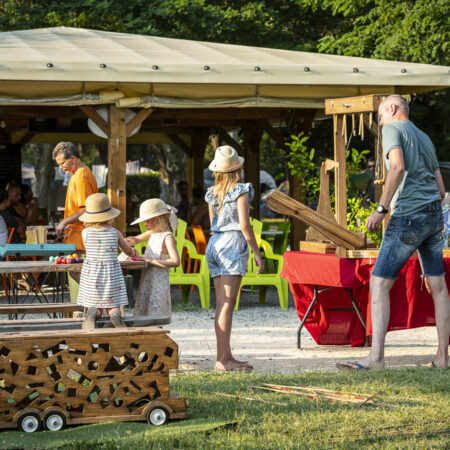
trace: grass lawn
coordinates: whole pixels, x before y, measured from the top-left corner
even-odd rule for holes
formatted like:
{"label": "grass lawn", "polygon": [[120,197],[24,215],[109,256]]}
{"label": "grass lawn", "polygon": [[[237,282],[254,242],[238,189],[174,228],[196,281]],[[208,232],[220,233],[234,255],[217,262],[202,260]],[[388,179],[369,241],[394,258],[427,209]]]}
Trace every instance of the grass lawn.
{"label": "grass lawn", "polygon": [[[0,448],[58,448],[79,449],[210,448],[349,448],[371,447],[392,448],[450,448],[450,371],[418,368],[376,372],[350,373],[303,372],[298,374],[222,374],[211,372],[181,373],[171,375],[171,390],[189,400],[188,419],[157,427],[141,423],[111,423],[72,427],[60,432],[41,432],[28,435],[17,431],[0,431]],[[341,403],[330,403],[325,400],[316,401],[303,397],[250,390],[249,386],[263,383],[294,384],[368,394],[383,392],[374,399],[397,405],[392,407],[370,405],[359,407]],[[219,392],[283,403],[287,406],[243,400],[215,395]]]}

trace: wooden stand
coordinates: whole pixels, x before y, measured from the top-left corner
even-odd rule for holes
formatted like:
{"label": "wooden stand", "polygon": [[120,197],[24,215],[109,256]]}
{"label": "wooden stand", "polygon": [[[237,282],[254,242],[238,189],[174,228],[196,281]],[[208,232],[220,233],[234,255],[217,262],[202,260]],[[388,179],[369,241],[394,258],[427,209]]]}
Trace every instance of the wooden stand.
{"label": "wooden stand", "polygon": [[99,329],[94,330],[48,331],[21,333],[0,333],[0,428],[18,428],[30,432],[39,430],[41,426],[56,432],[68,424],[80,424],[111,421],[147,421],[155,425],[161,425],[170,419],[186,418],[186,399],[171,395],[169,385],[169,369],[178,369],[178,345],[167,336],[168,332],[156,327]]}

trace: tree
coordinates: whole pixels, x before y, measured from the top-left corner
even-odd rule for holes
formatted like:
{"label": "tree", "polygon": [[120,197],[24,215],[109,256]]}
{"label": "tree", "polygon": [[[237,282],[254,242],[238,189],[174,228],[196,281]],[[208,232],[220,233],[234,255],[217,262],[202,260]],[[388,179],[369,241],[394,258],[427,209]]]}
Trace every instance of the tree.
{"label": "tree", "polygon": [[[450,7],[449,0],[301,0],[302,4],[316,10],[325,10],[340,18],[337,22],[338,26],[319,40],[318,49],[322,52],[364,57],[443,65],[450,65],[450,29],[449,25]],[[448,160],[450,153],[450,89],[411,96],[411,118],[419,127],[429,134],[436,147],[438,159]]]}

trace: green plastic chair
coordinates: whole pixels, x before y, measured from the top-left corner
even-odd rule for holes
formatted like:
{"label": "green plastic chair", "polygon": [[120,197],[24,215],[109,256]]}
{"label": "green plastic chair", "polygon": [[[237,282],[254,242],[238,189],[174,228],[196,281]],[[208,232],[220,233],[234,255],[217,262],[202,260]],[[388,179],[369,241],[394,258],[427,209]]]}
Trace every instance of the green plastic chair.
{"label": "green plastic chair", "polygon": [[[139,255],[144,256],[145,251],[148,241],[144,241],[134,246],[134,247]],[[147,231],[147,229],[144,222],[140,222],[139,225],[141,233],[143,233]]]}
{"label": "green plastic chair", "polygon": [[186,238],[187,223],[178,218],[178,226],[175,235],[177,250],[181,260],[183,254],[183,250],[186,248],[190,259],[194,259],[199,260],[200,264],[198,273],[189,273],[185,272],[182,262],[178,267],[170,269],[170,284],[175,285],[183,285],[182,297],[183,302],[187,303],[191,285],[197,286],[200,296],[201,304],[203,309],[209,309],[210,305],[210,275],[205,256],[198,254],[194,243]]}
{"label": "green plastic chair", "polygon": [[257,274],[258,267],[254,262],[254,254],[250,248],[248,266],[246,274],[242,277],[241,285],[236,302],[235,310],[237,310],[239,305],[240,292],[243,286],[248,285],[255,286],[259,286],[259,299],[260,303],[265,303],[265,299],[266,291],[268,286],[274,286],[277,288],[281,309],[288,309],[288,282],[280,276],[284,263],[282,255],[278,255],[274,253],[269,243],[261,238],[263,226],[262,222],[256,219],[251,218],[250,221],[255,234],[257,244],[262,251],[262,255],[265,260],[265,266],[269,260],[276,262],[276,273],[267,273],[266,268],[263,274]]}

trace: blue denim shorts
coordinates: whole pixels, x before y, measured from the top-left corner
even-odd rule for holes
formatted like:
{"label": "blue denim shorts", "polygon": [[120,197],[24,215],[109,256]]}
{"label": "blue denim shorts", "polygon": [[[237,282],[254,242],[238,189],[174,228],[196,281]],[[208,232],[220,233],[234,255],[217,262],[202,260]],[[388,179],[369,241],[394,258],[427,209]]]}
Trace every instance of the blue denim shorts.
{"label": "blue denim shorts", "polygon": [[239,275],[244,276],[247,270],[249,252],[248,245],[243,235],[240,231],[227,231],[222,233],[214,232],[209,241],[206,250],[206,257],[209,270],[212,278],[223,275]]}
{"label": "blue denim shorts", "polygon": [[395,279],[410,256],[417,250],[422,270],[422,276],[439,276],[444,274],[443,259],[443,214],[440,202],[436,202],[411,215],[396,217],[394,216],[390,219],[383,238],[378,256],[372,274],[378,277],[384,278]]}

